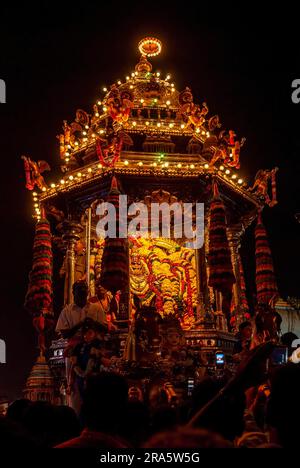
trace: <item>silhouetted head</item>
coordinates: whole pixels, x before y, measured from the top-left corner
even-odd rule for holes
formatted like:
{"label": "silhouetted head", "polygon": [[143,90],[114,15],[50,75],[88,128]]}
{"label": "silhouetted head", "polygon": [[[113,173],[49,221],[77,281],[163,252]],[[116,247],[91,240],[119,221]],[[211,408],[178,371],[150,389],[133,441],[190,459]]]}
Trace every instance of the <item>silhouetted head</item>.
{"label": "silhouetted head", "polygon": [[12,451],[10,452],[14,454],[16,450],[24,450],[33,449],[37,448],[37,444],[34,439],[29,433],[21,424],[6,417],[0,417],[0,440],[1,448]]}
{"label": "silhouetted head", "polygon": [[91,376],[87,379],[85,392],[83,398],[82,413],[85,425],[89,429],[101,432],[115,433],[122,419],[128,400],[128,386],[126,381],[122,376],[112,373],[104,372],[98,375]]}
{"label": "silhouetted head", "polygon": [[39,446],[44,447],[52,447],[55,440],[55,432],[57,428],[55,414],[55,407],[49,403],[44,401],[36,401],[29,406],[24,413],[24,426],[34,438],[37,442]]}
{"label": "silhouetted head", "polygon": [[73,292],[74,302],[77,306],[82,308],[86,305],[87,301],[88,291],[88,287],[85,281],[78,281],[73,284]]}
{"label": "silhouetted head", "polygon": [[25,399],[20,399],[16,400],[10,404],[7,410],[7,415],[5,416],[11,420],[18,422],[22,422],[23,420],[24,414],[25,412],[31,404],[30,400],[23,398]]}
{"label": "silhouetted head", "polygon": [[296,447],[299,442],[299,431],[300,409],[299,401],[300,389],[300,364],[289,363],[275,369],[270,377],[270,384],[271,392],[267,407],[267,422],[276,432],[277,439],[274,441],[279,443],[284,447]]}
{"label": "silhouetted head", "polygon": [[66,441],[74,438],[80,435],[80,424],[76,414],[74,410],[70,407],[61,405],[62,406],[56,406],[54,407],[56,426],[53,445],[57,445]]}
{"label": "silhouetted head", "polygon": [[288,333],[284,333],[281,337],[280,340],[282,344],[283,345],[288,347],[288,353],[290,356],[295,349],[296,348],[292,348],[293,342],[298,339],[298,337],[295,333],[291,332],[286,332]]}
{"label": "silhouetted head", "polygon": [[250,340],[252,336],[253,330],[252,325],[250,321],[243,321],[239,326],[239,331],[242,338],[245,339]]}
{"label": "silhouetted head", "polygon": [[149,409],[147,405],[141,401],[137,400],[133,400],[128,402],[124,416],[123,420],[121,422],[119,434],[131,444],[135,447],[137,447],[149,437],[150,433],[150,418]]}
{"label": "silhouetted head", "polygon": [[[197,419],[196,426],[208,429],[221,435],[228,440],[232,441],[243,432],[244,424],[245,396],[243,390],[235,388],[235,390],[229,391],[225,394],[221,396]],[[225,381],[208,377],[195,387],[192,397],[192,402],[191,415],[194,415],[198,410],[202,408],[223,388]]]}
{"label": "silhouetted head", "polygon": [[168,404],[164,404],[154,409],[152,417],[152,432],[160,432],[164,430],[168,430],[177,425],[177,414],[175,409]]}

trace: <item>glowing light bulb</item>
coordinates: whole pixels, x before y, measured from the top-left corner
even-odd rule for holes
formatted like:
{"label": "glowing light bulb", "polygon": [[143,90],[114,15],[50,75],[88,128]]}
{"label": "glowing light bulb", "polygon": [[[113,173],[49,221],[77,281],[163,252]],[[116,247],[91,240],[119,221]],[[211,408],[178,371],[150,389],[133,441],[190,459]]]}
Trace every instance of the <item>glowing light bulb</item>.
{"label": "glowing light bulb", "polygon": [[131,79],[130,78],[129,76],[126,76],[126,79],[127,81]]}
{"label": "glowing light bulb", "polygon": [[117,83],[119,85],[121,85],[121,81],[119,79]]}
{"label": "glowing light bulb", "polygon": [[160,76],[160,72],[158,72],[156,74],[158,78]]}
{"label": "glowing light bulb", "polygon": [[103,167],[101,163],[100,163],[96,166],[100,169]]}
{"label": "glowing light bulb", "polygon": [[99,99],[97,102],[98,105],[101,105],[102,103]]}
{"label": "glowing light bulb", "polygon": [[200,131],[200,129],[198,127],[196,130],[196,133],[199,133]]}
{"label": "glowing light bulb", "polygon": [[166,100],[166,104],[169,106],[171,103],[169,99],[167,102]]}
{"label": "glowing light bulb", "polygon": [[154,167],[157,167],[157,163],[155,161],[153,164]]}
{"label": "glowing light bulb", "polygon": [[177,165],[177,168],[181,168],[182,166],[181,162],[180,164],[179,162]]}
{"label": "glowing light bulb", "polygon": [[161,123],[159,121],[157,124],[157,127],[160,127],[161,125]]}
{"label": "glowing light bulb", "polygon": [[230,174],[230,170],[228,168],[225,172],[225,174],[228,174],[226,175]]}
{"label": "glowing light bulb", "polygon": [[171,77],[169,73],[166,77],[166,80],[169,80]]}
{"label": "glowing light bulb", "polygon": [[104,132],[104,130],[102,129],[98,132],[101,134],[105,133]]}
{"label": "glowing light bulb", "polygon": [[77,175],[78,178],[81,178],[82,175],[81,172],[78,172]]}
{"label": "glowing light bulb", "polygon": [[194,169],[195,167],[194,163],[193,165],[192,163],[190,166],[191,169]]}
{"label": "glowing light bulb", "polygon": [[34,207],[38,208],[40,206],[38,205],[40,204],[36,203],[35,202]]}
{"label": "glowing light bulb", "polygon": [[74,178],[73,175],[70,175],[69,178],[71,180],[75,179]]}
{"label": "glowing light bulb", "polygon": [[87,135],[87,132],[85,131],[82,132],[83,135]]}
{"label": "glowing light bulb", "polygon": [[55,188],[56,184],[55,186],[55,183],[51,183],[51,188]]}
{"label": "glowing light bulb", "polygon": [[143,166],[143,162],[141,160],[139,163],[138,161],[138,166],[141,166],[139,167]]}
{"label": "glowing light bulb", "polygon": [[89,126],[87,125],[84,126],[86,127],[84,128],[89,129]]}
{"label": "glowing light bulb", "polygon": [[236,173],[235,175],[234,173],[232,176],[232,179],[236,179],[237,177]]}
{"label": "glowing light bulb", "polygon": [[124,165],[128,166],[127,165],[129,164],[128,160],[125,160],[124,163]]}
{"label": "glowing light bulb", "polygon": [[96,117],[99,117],[99,113],[97,111],[95,114]]}
{"label": "glowing light bulb", "polygon": [[157,98],[155,98],[154,101],[154,103],[157,103]]}
{"label": "glowing light bulb", "polygon": [[239,178],[241,179],[238,179],[238,184],[242,184],[243,183],[243,179]]}
{"label": "glowing light bulb", "polygon": [[146,126],[149,126],[149,122],[147,120],[145,123]]}
{"label": "glowing light bulb", "polygon": [[136,121],[133,121],[132,124],[134,126],[136,126]]}
{"label": "glowing light bulb", "polygon": [[63,186],[65,184],[65,180],[63,179],[61,179],[60,182]]}
{"label": "glowing light bulb", "polygon": [[222,171],[224,170],[224,166],[222,164],[219,169]]}
{"label": "glowing light bulb", "polygon": [[37,192],[33,192],[32,194],[33,196],[37,196],[38,195]]}
{"label": "glowing light bulb", "polygon": [[103,111],[106,112],[107,111],[107,107],[105,106],[103,106]]}
{"label": "glowing light bulb", "polygon": [[67,158],[69,157],[65,158],[65,162],[68,163],[69,162],[69,158]]}
{"label": "glowing light bulb", "polygon": [[130,89],[133,89],[133,85],[130,85]]}
{"label": "glowing light bulb", "polygon": [[107,92],[107,88],[105,86],[103,89],[104,92]]}
{"label": "glowing light bulb", "polygon": [[169,165],[168,161],[167,163],[166,161],[164,164],[164,168],[165,166],[167,168]]}
{"label": "glowing light bulb", "polygon": [[185,127],[185,125],[183,124],[181,124],[181,129],[184,129]]}
{"label": "glowing light bulb", "polygon": [[144,99],[140,99],[140,102],[143,103],[144,103]]}
{"label": "glowing light bulb", "polygon": [[169,125],[170,128],[173,128],[174,126],[173,122],[172,124],[171,122]]}
{"label": "glowing light bulb", "polygon": [[79,144],[79,142],[77,141],[75,141],[75,146],[78,146]]}
{"label": "glowing light bulb", "polygon": [[204,166],[205,169],[208,169],[209,168],[209,164],[206,163]]}
{"label": "glowing light bulb", "polygon": [[91,173],[92,172],[92,168],[88,168],[88,172]]}
{"label": "glowing light bulb", "polygon": [[173,88],[175,86],[174,83],[171,83],[171,87]]}

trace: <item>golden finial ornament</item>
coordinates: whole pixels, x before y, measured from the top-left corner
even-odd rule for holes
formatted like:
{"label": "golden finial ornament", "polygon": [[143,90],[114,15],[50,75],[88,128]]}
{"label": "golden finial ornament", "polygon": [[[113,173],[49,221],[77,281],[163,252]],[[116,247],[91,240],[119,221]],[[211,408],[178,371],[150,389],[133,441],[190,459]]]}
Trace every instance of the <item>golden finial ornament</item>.
{"label": "golden finial ornament", "polygon": [[161,53],[162,47],[162,43],[159,39],[152,37],[146,37],[139,42],[138,47],[139,50],[141,54],[147,57],[152,57],[156,56]]}

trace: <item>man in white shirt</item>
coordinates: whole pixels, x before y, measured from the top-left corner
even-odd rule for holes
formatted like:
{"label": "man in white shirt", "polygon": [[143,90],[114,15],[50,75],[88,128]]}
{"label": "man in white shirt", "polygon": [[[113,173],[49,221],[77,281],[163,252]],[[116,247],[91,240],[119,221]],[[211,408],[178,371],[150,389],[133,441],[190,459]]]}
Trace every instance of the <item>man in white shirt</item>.
{"label": "man in white shirt", "polygon": [[61,312],[56,325],[56,331],[61,333],[66,338],[73,332],[74,326],[79,328],[83,321],[88,317],[103,324],[107,325],[106,317],[98,303],[91,303],[87,302],[88,291],[87,284],[83,281],[77,281],[73,286],[74,303],[65,306]]}
{"label": "man in white shirt", "polygon": [[83,326],[85,319],[90,318],[107,326],[105,315],[97,302],[92,304],[87,302],[88,292],[87,282],[80,280],[74,283],[73,288],[74,303],[65,306],[61,312],[56,325],[56,332],[58,332],[65,338],[69,338],[69,344],[65,352],[67,352],[65,362],[66,368],[67,390],[67,400],[69,405],[79,414],[81,406],[81,398],[77,386],[72,386],[72,365],[70,357],[68,357],[68,347],[72,348],[77,344],[81,342],[82,338],[81,334],[78,330]]}

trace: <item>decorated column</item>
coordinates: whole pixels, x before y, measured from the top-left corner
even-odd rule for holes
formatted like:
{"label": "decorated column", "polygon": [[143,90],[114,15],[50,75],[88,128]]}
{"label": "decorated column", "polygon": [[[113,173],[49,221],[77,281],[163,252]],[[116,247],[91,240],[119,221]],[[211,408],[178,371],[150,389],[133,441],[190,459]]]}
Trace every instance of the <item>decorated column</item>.
{"label": "decorated column", "polygon": [[236,281],[233,287],[232,310],[233,308],[232,325],[235,329],[238,329],[239,324],[246,320],[248,317],[248,305],[246,296],[245,283],[241,258],[240,254],[241,238],[243,231],[242,225],[237,225],[231,227],[228,231],[229,246],[230,246],[233,269]]}
{"label": "decorated column", "polygon": [[119,238],[120,229],[119,228],[119,197],[120,193],[117,180],[114,175],[112,179],[110,191],[107,198],[107,202],[115,206],[116,214],[116,228],[115,237],[106,236],[102,260],[100,282],[102,286],[113,294],[113,299],[111,302],[111,312],[117,312],[117,300],[119,295],[119,311],[121,314],[120,319],[123,320],[128,318],[128,310],[129,296],[128,292],[129,278],[129,263],[128,238]]}
{"label": "decorated column", "polygon": [[227,236],[227,230],[226,217],[224,205],[220,197],[216,181],[213,184],[213,198],[211,202],[210,211],[209,242],[209,252],[208,256],[209,268],[209,286],[213,287],[216,293],[222,293],[222,311],[229,322],[230,317],[230,309],[233,285],[235,283],[235,279],[232,266],[231,253]]}
{"label": "decorated column", "polygon": [[67,291],[65,291],[66,303],[70,305],[73,301],[73,295],[72,288],[75,281],[75,259],[76,261],[75,247],[77,242],[80,238],[80,234],[83,229],[81,225],[71,220],[68,220],[63,222],[62,226],[64,234],[63,235],[63,239],[66,243],[67,247],[66,254],[66,278],[67,276],[66,287]]}
{"label": "decorated column", "polygon": [[44,217],[37,222],[33,250],[33,260],[32,269],[29,276],[29,283],[24,306],[32,316],[33,320],[33,324],[38,333],[38,341],[39,355],[27,381],[24,396],[34,401],[37,400],[54,401],[54,382],[45,355],[46,348],[45,335],[52,327],[54,323],[52,307],[52,254],[51,235],[49,222]]}
{"label": "decorated column", "polygon": [[269,305],[271,301],[272,301],[278,297],[278,289],[274,269],[272,256],[267,237],[267,233],[262,221],[262,213],[260,212],[257,220],[257,224],[255,230],[255,246],[256,268],[256,278],[257,300],[257,304],[262,304]]}

